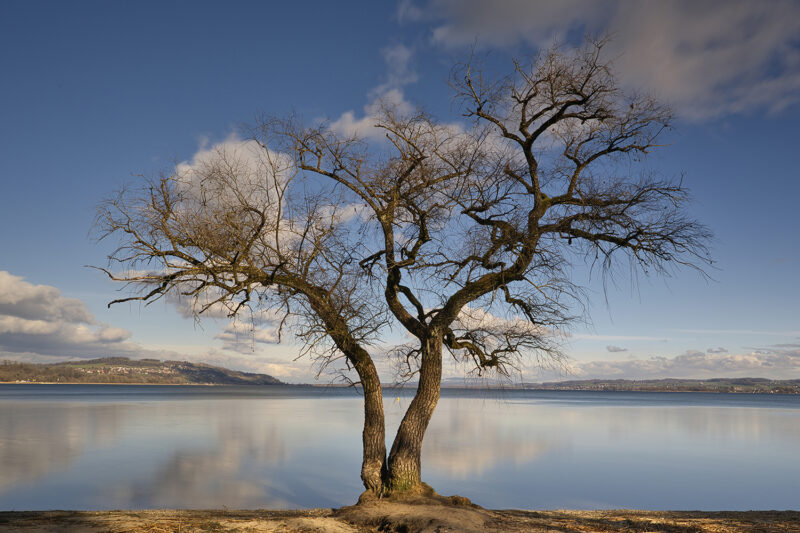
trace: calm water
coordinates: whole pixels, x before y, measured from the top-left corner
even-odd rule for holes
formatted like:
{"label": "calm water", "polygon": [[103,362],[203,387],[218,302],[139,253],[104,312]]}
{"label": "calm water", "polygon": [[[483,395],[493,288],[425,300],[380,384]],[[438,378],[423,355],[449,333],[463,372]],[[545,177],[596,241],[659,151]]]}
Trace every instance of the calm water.
{"label": "calm water", "polygon": [[[361,399],[351,390],[292,387],[174,387],[166,386],[0,385],[0,510],[155,508],[282,508],[339,506],[353,503],[359,494]],[[445,390],[424,444],[423,479],[444,494],[461,494],[488,508],[800,509],[800,396],[743,395],[686,393],[499,392]],[[390,438],[410,400],[410,391],[389,391],[385,397]]]}

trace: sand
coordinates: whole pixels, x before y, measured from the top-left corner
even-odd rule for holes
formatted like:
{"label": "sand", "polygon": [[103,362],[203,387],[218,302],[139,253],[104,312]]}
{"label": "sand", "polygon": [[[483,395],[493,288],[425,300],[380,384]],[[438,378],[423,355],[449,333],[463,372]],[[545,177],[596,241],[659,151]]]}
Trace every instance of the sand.
{"label": "sand", "polygon": [[293,511],[252,510],[248,511],[218,510],[78,511],[0,512],[0,531],[40,533],[45,532],[149,533],[240,532],[319,532],[342,533],[369,532],[559,532],[566,533],[589,532],[663,532],[667,533],[734,532],[800,532],[800,511],[707,512],[697,511],[670,511],[666,512],[621,510],[605,511],[544,511],[488,510],[466,503],[448,504],[432,501],[403,502],[389,501],[373,501],[350,507]]}

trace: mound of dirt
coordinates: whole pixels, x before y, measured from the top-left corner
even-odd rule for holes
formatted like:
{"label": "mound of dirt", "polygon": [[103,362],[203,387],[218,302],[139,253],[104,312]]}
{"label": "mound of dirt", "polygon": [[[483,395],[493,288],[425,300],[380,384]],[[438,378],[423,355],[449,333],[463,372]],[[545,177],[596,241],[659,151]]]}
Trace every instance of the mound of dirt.
{"label": "mound of dirt", "polygon": [[741,533],[800,532],[800,512],[786,511],[716,512],[664,512],[617,510],[607,511],[545,511],[487,510],[458,497],[444,498],[437,496],[433,498],[420,498],[404,501],[383,500],[363,502],[355,506],[335,510],[333,516],[353,525],[360,531],[391,533],[432,533],[461,532],[465,533],[494,532],[500,533],[545,532],[577,533],[582,532],[648,533]]}

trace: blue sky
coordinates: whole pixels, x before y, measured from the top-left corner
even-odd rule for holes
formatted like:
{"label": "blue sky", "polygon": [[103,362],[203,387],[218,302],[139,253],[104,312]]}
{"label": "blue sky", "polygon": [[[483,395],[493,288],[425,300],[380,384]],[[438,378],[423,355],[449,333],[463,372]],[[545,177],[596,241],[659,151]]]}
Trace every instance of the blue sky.
{"label": "blue sky", "polygon": [[[597,278],[589,282],[591,324],[574,328],[566,344],[575,377],[692,377],[733,376],[800,377],[800,214],[800,174],[795,163],[800,115],[800,2],[558,2],[433,0],[423,1],[342,3],[182,2],[4,2],[0,4],[0,358],[45,361],[67,357],[113,355],[189,359],[266,372],[291,381],[311,381],[315,373],[308,360],[293,361],[298,349],[291,344],[272,345],[268,333],[231,342],[231,325],[219,320],[194,321],[173,304],[104,306],[118,288],[85,264],[103,265],[112,243],[94,243],[89,234],[97,204],[123,184],[191,159],[198,150],[223,141],[260,112],[280,115],[294,111],[308,120],[324,117],[352,127],[365,118],[371,101],[389,92],[446,120],[454,120],[446,79],[454,62],[465,59],[474,47],[498,73],[510,70],[512,57],[527,57],[556,40],[567,46],[577,44],[584,32],[614,35],[610,49],[621,83],[632,89],[650,91],[673,106],[679,119],[666,147],[649,164],[666,176],[681,175],[694,196],[690,211],[714,231],[712,281],[685,270],[668,279],[640,277],[637,285],[623,270],[605,295]],[[549,379],[557,376],[525,368],[523,379]]]}

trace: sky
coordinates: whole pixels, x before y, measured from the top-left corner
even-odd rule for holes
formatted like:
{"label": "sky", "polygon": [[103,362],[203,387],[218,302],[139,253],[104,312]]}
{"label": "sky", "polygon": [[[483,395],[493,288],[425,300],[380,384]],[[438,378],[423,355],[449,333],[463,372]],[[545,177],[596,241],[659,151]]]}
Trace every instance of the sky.
{"label": "sky", "polygon": [[[196,321],[182,302],[105,306],[121,289],[88,265],[104,266],[114,242],[97,242],[91,231],[98,204],[125,184],[172,169],[222,142],[238,142],[237,132],[260,113],[295,113],[307,120],[327,119],[342,131],[366,130],[377,98],[388,98],[422,108],[445,121],[458,121],[447,80],[451,67],[476,52],[494,72],[511,72],[513,58],[527,58],[557,42],[566,47],[578,45],[585,34],[612,37],[606,51],[624,88],[653,94],[673,107],[678,120],[665,145],[648,164],[666,177],[681,176],[694,197],[688,211],[715,232],[709,278],[692,271],[676,271],[669,278],[636,276],[621,270],[605,291],[597,276],[587,281],[588,321],[574,325],[564,341],[570,367],[554,372],[525,364],[513,379],[531,381],[583,378],[743,377],[800,378],[800,214],[800,172],[795,162],[800,118],[800,1],[564,1],[560,2],[449,0],[385,2],[51,2],[6,0],[0,4],[0,359],[41,362],[107,356],[183,359],[267,373],[290,382],[327,381],[289,338],[277,345],[275,333],[212,317]],[[447,377],[464,377],[464,368],[449,367]],[[385,378],[391,380],[391,365],[378,361]]]}

